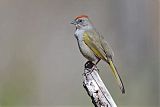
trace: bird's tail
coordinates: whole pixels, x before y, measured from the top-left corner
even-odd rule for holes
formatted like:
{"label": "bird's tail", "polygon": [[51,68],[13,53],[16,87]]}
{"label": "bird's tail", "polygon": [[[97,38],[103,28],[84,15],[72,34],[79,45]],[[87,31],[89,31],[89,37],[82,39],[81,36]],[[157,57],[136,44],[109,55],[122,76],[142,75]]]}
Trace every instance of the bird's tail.
{"label": "bird's tail", "polygon": [[125,89],[123,83],[119,74],[114,64],[113,63],[112,59],[109,59],[108,62],[109,65],[112,71],[112,72],[116,79],[120,88],[122,92],[123,95],[125,93]]}

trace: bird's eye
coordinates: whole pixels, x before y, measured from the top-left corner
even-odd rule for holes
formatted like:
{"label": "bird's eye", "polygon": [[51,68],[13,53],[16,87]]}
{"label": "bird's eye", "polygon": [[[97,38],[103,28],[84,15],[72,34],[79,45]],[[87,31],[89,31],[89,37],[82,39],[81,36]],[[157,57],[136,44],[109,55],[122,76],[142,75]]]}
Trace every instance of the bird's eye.
{"label": "bird's eye", "polygon": [[84,21],[81,19],[79,19],[78,22],[80,22],[80,23]]}

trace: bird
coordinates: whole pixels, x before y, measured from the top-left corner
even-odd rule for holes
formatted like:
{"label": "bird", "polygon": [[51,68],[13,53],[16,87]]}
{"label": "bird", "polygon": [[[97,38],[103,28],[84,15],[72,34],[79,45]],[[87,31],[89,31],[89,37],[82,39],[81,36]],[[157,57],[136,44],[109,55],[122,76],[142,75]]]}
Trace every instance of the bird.
{"label": "bird", "polygon": [[75,30],[74,35],[77,40],[78,46],[80,51],[85,58],[92,62],[96,65],[98,64],[100,60],[102,60],[107,63],[110,67],[113,74],[121,90],[122,94],[126,93],[125,92],[125,89],[121,78],[113,62],[113,58],[114,54],[111,48],[108,44],[107,42],[102,35],[99,34],[92,23],[90,19],[87,15],[79,15],[81,16],[77,16],[71,23],[71,24],[75,25]]}

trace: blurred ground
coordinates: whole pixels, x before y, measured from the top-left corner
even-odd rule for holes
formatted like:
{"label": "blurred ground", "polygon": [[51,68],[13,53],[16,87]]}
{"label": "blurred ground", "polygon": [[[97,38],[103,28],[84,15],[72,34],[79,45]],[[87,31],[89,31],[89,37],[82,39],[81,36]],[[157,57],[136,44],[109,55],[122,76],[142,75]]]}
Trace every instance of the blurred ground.
{"label": "blurred ground", "polygon": [[78,15],[85,14],[89,16],[99,32],[105,37],[113,49],[115,54],[114,59],[124,82],[126,89],[126,94],[122,95],[111,73],[105,71],[109,71],[109,68],[105,66],[105,63],[101,62],[98,66],[101,71],[100,73],[112,96],[116,103],[122,107],[158,107],[158,96],[159,92],[158,73],[159,72],[158,53],[159,48],[158,43],[158,0],[0,0],[0,70],[0,104],[2,107],[7,106],[36,106],[45,107],[49,106],[60,107],[63,105],[68,106],[92,106],[90,98],[87,95],[82,85],[82,80],[83,66],[86,61],[79,52],[76,40],[73,35],[75,28],[69,23]]}

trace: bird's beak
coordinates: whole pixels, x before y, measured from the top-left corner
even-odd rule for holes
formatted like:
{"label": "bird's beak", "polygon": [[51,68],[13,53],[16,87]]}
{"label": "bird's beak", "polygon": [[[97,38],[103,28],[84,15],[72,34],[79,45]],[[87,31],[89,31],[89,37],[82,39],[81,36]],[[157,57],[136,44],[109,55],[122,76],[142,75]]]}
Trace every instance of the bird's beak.
{"label": "bird's beak", "polygon": [[70,24],[76,25],[76,21],[74,19]]}

